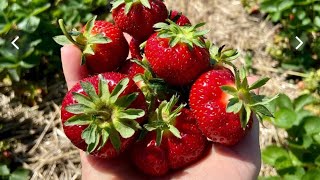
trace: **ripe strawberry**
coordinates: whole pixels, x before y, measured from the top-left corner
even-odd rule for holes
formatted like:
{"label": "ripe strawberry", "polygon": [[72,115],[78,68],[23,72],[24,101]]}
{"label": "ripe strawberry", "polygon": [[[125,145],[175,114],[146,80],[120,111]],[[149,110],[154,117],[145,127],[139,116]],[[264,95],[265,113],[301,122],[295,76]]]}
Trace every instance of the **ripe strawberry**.
{"label": "ripe strawberry", "polygon": [[122,31],[126,32],[136,39],[143,43],[148,37],[154,33],[153,25],[159,22],[164,22],[168,15],[168,11],[164,3],[160,0],[117,0],[112,3],[113,4],[112,13],[115,23]]}
{"label": "ripe strawberry", "polygon": [[[123,34],[120,29],[111,23],[104,21],[95,21],[96,17],[92,18],[94,19],[89,20],[85,27],[83,28],[82,32],[72,32],[68,33],[64,27],[63,20],[59,20],[60,26],[65,36],[58,36],[54,38],[56,42],[62,45],[73,43],[81,49],[83,53],[83,59],[82,63],[86,62],[88,70],[92,74],[101,73],[111,71],[115,71],[126,59],[128,55],[129,51],[129,47],[127,42]],[[75,36],[73,38],[70,33]]]}
{"label": "ripe strawberry", "polygon": [[256,113],[259,117],[263,115],[272,116],[268,109],[263,105],[269,102],[263,101],[262,97],[254,94],[251,90],[258,88],[265,84],[270,79],[266,78],[263,78],[249,87],[247,79],[244,74],[244,76],[240,78],[237,71],[236,78],[229,69],[222,67],[218,67],[209,71],[200,76],[193,85],[190,93],[189,102],[191,108],[195,114],[197,121],[199,127],[205,136],[214,142],[220,143],[226,145],[233,145],[239,142],[245,135],[247,131],[251,128],[252,120],[252,111]]}
{"label": "ripe strawberry", "polygon": [[171,169],[178,169],[186,166],[200,159],[206,148],[207,142],[206,138],[202,135],[201,131],[197,128],[196,121],[191,111],[187,109],[182,105],[174,107],[178,100],[174,95],[169,102],[165,101],[162,102],[149,123],[144,126],[148,131],[143,140],[137,142],[133,147],[132,154],[132,159],[135,165],[143,172],[149,175],[158,176],[164,175]]}
{"label": "ripe strawberry", "polygon": [[193,26],[179,26],[170,20],[167,21],[171,24],[161,23],[155,24],[155,28],[161,28],[147,40],[145,48],[145,56],[154,72],[158,77],[164,79],[169,85],[180,86],[186,85],[192,82],[200,75],[210,68],[210,57],[208,49],[205,46],[203,39],[203,35],[209,31],[197,31],[196,29],[205,24],[200,24]]}
{"label": "ripe strawberry", "polygon": [[130,78],[134,78],[137,74],[144,74],[145,70],[145,69],[136,63],[131,60],[134,60],[134,58],[133,58],[131,59],[126,60],[124,64],[121,67],[119,71],[120,73],[128,75]]}
{"label": "ripe strawberry", "polygon": [[124,151],[134,140],[136,130],[140,128],[139,123],[143,122],[144,111],[146,107],[145,99],[142,93],[132,80],[131,80],[125,75],[119,73],[110,72],[83,79],[80,83],[76,84],[66,95],[62,103],[61,113],[61,117],[65,133],[74,145],[79,148],[86,151],[92,155],[105,158],[111,158],[117,156],[119,153]]}
{"label": "ripe strawberry", "polygon": [[177,25],[182,26],[191,25],[191,23],[189,19],[181,13],[177,12],[179,11],[173,10],[171,11],[170,11],[169,15],[169,19],[176,23]]}
{"label": "ripe strawberry", "polygon": [[143,56],[142,58],[140,47],[140,43],[141,45],[140,41],[136,40],[137,39],[132,38],[131,42],[130,40],[129,48],[131,55],[132,58],[142,60]]}

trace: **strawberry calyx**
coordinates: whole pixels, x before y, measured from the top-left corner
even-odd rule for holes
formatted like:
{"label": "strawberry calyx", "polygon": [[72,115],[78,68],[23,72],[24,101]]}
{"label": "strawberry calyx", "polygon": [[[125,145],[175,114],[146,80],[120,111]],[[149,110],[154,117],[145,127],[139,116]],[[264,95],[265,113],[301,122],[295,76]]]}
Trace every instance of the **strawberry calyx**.
{"label": "strawberry calyx", "polygon": [[58,22],[61,29],[64,35],[55,36],[54,38],[55,42],[63,46],[71,43],[77,46],[82,52],[82,59],[81,64],[82,66],[85,62],[85,55],[90,54],[88,55],[93,55],[95,54],[94,49],[94,45],[99,44],[106,44],[112,42],[110,41],[112,40],[100,33],[92,33],[92,30],[94,26],[95,21],[97,17],[98,16],[95,16],[87,22],[85,28],[83,32],[73,30],[69,32],[66,29],[63,19],[59,19]]}
{"label": "strawberry calyx", "polygon": [[133,101],[138,97],[138,93],[132,93],[125,96],[119,97],[121,93],[125,90],[129,82],[129,78],[125,78],[120,81],[113,90],[111,93],[109,90],[108,82],[100,73],[99,77],[98,94],[92,84],[88,82],[80,82],[81,86],[86,94],[86,95],[77,92],[73,92],[73,97],[78,103],[66,106],[66,111],[75,114],[64,123],[65,126],[83,125],[87,125],[81,136],[85,141],[87,145],[87,152],[90,153],[96,150],[100,150],[106,143],[109,138],[113,147],[119,152],[121,145],[120,136],[123,138],[131,138],[137,130],[141,128],[138,122],[134,121],[137,119],[144,116],[145,114],[144,110],[138,109],[128,108]]}
{"label": "strawberry calyx", "polygon": [[149,63],[145,57],[144,56],[142,60],[141,61],[136,59],[130,60],[133,62],[137,64],[145,69],[144,74],[137,74],[134,78],[133,80],[137,83],[139,82],[140,84],[140,88],[143,93],[145,96],[148,106],[148,108],[150,112],[154,110],[154,104],[156,100],[157,99],[161,99],[159,100],[165,99],[168,94],[172,93],[176,93],[176,92],[169,88],[164,80],[160,78],[157,78],[155,74],[152,70]]}
{"label": "strawberry calyx", "polygon": [[111,12],[114,8],[115,9],[120,6],[120,5],[125,4],[125,10],[124,8],[125,14],[128,14],[130,11],[133,5],[140,4],[141,4],[145,7],[149,9],[151,9],[151,4],[150,6],[149,0],[115,0],[111,2],[112,6]]}
{"label": "strawberry calyx", "polygon": [[265,85],[270,79],[266,77],[261,78],[255,82],[251,85],[249,85],[246,73],[243,68],[239,70],[233,65],[232,66],[235,72],[235,86],[228,86],[230,85],[221,86],[221,89],[226,93],[232,96],[229,100],[226,110],[229,114],[232,112],[236,114],[239,113],[240,117],[241,127],[245,128],[249,121],[251,117],[253,112],[256,114],[259,120],[262,120],[262,116],[274,117],[273,115],[266,106],[268,104],[279,96],[277,95],[271,98],[267,98],[261,95],[257,95],[253,90],[257,89]]}
{"label": "strawberry calyx", "polygon": [[167,19],[168,24],[163,22],[158,23],[154,25],[154,27],[158,33],[158,37],[161,38],[169,38],[170,42],[169,43],[171,47],[173,47],[178,44],[181,43],[187,44],[191,49],[195,46],[202,47],[206,47],[203,36],[209,32],[209,30],[200,30],[202,31],[196,30],[199,28],[205,25],[205,23],[201,23],[191,26],[180,26],[176,24],[176,23],[169,19]]}
{"label": "strawberry calyx", "polygon": [[220,47],[214,44],[209,41],[207,41],[206,44],[206,46],[209,50],[211,62],[211,64],[217,64],[221,65],[224,63],[230,65],[231,62],[236,59],[240,56],[239,52],[235,49],[231,48],[225,48],[225,45],[224,45]]}
{"label": "strawberry calyx", "polygon": [[170,99],[169,103],[165,100],[161,102],[161,103],[154,113],[150,116],[149,123],[145,124],[144,127],[147,131],[151,132],[152,131],[156,131],[156,142],[157,146],[161,145],[163,135],[169,133],[173,134],[174,136],[178,138],[182,138],[178,129],[174,126],[176,118],[181,114],[181,110],[187,105],[185,104],[180,104],[177,108],[176,105],[179,100],[179,97],[175,95]]}

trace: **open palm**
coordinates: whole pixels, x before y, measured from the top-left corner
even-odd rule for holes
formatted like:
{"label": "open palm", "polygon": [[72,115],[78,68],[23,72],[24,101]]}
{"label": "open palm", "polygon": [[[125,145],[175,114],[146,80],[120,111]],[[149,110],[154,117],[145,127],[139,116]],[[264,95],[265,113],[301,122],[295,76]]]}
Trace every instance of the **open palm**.
{"label": "open palm", "polygon": [[[253,128],[245,137],[241,142],[234,146],[228,147],[216,144],[212,144],[208,150],[208,154],[203,159],[188,167],[178,171],[173,172],[165,177],[161,177],[161,179],[213,179],[217,180],[222,179],[256,179],[259,173],[261,164],[259,140],[259,122],[255,119],[253,123]],[[120,158],[112,160],[108,160],[95,158],[88,155],[84,152],[80,151],[82,166],[82,178],[86,179],[150,179],[150,177],[144,176],[128,162],[128,157],[124,156]],[[81,51],[74,46],[70,45],[68,46],[64,46],[61,50],[61,54],[63,69],[68,88],[69,89],[80,80],[88,76],[88,74],[85,66],[80,66],[81,56]]]}

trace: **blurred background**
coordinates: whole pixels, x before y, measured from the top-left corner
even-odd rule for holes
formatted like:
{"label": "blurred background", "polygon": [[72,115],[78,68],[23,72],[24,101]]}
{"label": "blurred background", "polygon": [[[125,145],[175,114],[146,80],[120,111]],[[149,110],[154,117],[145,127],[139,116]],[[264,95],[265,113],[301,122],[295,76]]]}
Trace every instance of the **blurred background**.
{"label": "blurred background", "polygon": [[[205,28],[211,30],[207,37],[218,45],[225,45],[238,49],[241,55],[237,63],[245,66],[249,74],[272,77],[269,82],[260,92],[269,96],[281,93],[280,97],[274,101],[270,107],[275,114],[275,119],[265,119],[261,126],[260,135],[263,163],[260,179],[316,179],[320,177],[320,99],[320,0],[195,0],[191,1],[185,0],[175,1],[165,0],[168,9],[179,10],[188,17],[192,23],[207,22]],[[52,36],[62,34],[57,24],[57,19],[63,18],[68,27],[80,27],[95,14],[100,19],[106,19],[111,21],[109,1],[104,0],[0,0],[0,179],[81,179],[79,154],[65,136],[61,127],[60,118],[60,107],[63,97],[67,90],[62,72],[60,60],[60,47],[53,41]],[[305,43],[296,51],[299,42],[295,39],[296,35]],[[10,42],[19,36],[16,43],[19,47],[18,51]]]}

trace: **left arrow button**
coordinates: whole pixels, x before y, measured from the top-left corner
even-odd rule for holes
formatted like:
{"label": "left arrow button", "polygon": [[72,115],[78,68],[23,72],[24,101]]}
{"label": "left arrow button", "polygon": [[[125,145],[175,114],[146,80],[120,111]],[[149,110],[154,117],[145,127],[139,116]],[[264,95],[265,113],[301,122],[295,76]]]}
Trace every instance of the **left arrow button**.
{"label": "left arrow button", "polygon": [[17,37],[10,43],[17,49],[19,49],[19,48],[15,43],[19,38],[19,36],[15,36]]}

